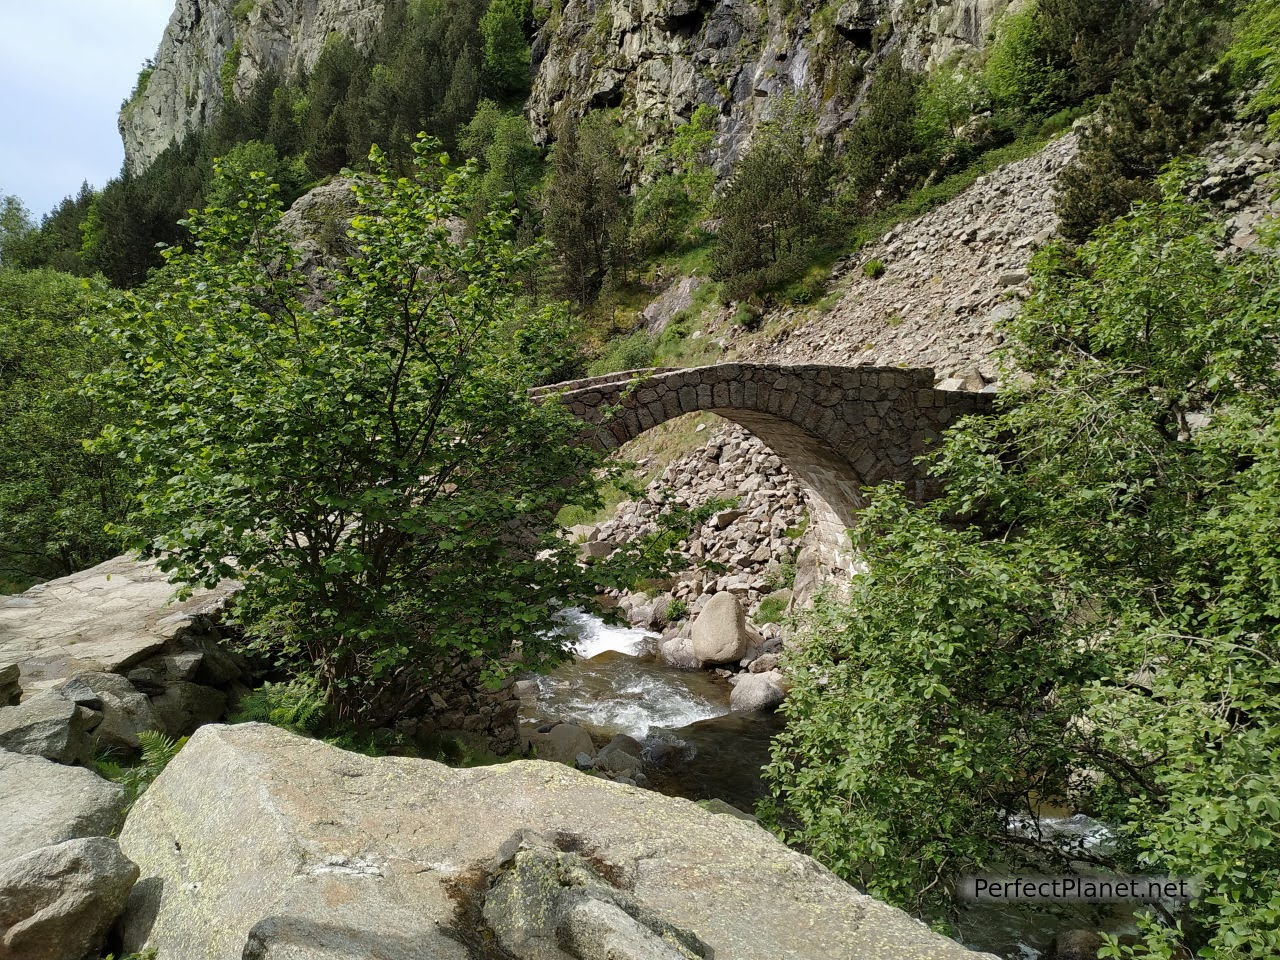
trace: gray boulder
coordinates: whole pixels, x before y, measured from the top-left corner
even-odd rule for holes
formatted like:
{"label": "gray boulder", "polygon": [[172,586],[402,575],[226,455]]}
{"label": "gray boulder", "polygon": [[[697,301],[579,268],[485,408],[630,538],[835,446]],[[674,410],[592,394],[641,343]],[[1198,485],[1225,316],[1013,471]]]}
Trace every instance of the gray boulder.
{"label": "gray boulder", "polygon": [[9,952],[2,954],[25,960],[80,960],[100,949],[107,930],[122,912],[131,889],[139,874],[138,867],[123,855],[116,840],[98,836],[71,840],[36,849],[0,867],[0,945]]}
{"label": "gray boulder", "polygon": [[498,866],[498,880],[484,897],[483,916],[500,946],[518,960],[688,960],[707,957],[710,951],[695,935],[667,923],[604,879],[581,854],[560,850],[534,832],[521,831],[505,846],[515,851]]}
{"label": "gray boulder", "polygon": [[95,698],[104,717],[92,733],[100,745],[135,752],[139,747],[138,733],[162,729],[161,722],[152,706],[151,700],[122,676],[106,671],[77,674],[58,688],[63,695],[84,702],[89,698]]}
{"label": "gray boulder", "polygon": [[782,702],[786,696],[786,685],[782,675],[777,669],[764,672],[739,674],[731,681],[734,685],[730,697],[730,705],[733,710],[750,711],[772,709]]}
{"label": "gray boulder", "polygon": [[90,715],[70,700],[54,691],[43,691],[15,706],[0,707],[0,749],[46,758],[64,764],[89,763],[92,753],[88,731]]}
{"label": "gray boulder", "polygon": [[595,759],[595,766],[599,769],[611,774],[632,778],[644,772],[644,765],[642,757],[642,748],[639,742],[626,734],[618,734],[599,752]]}
{"label": "gray boulder", "polygon": [[43,758],[0,751],[0,864],[36,849],[80,837],[109,835],[118,829],[122,821],[125,796],[122,788],[81,767],[65,766]]}
{"label": "gray boulder", "polygon": [[567,723],[556,724],[547,734],[541,736],[533,742],[540,759],[574,766],[577,761],[578,754],[585,754],[589,757],[594,757],[596,750],[589,733],[577,724]]}
{"label": "gray boulder", "polygon": [[[960,960],[977,956],[898,911],[862,894],[757,826],[703,810],[693,803],[592,777],[561,765],[530,760],[461,770],[421,759],[359,756],[262,724],[203,726],[136,804],[121,835],[121,848],[142,869],[123,919],[123,947],[186,960],[314,960],[353,956],[454,960],[478,955],[466,944],[494,944],[500,919],[488,900],[506,877],[515,851],[505,840],[534,831],[576,858],[556,868],[556,876],[579,876],[584,862],[596,876],[555,886],[591,888],[589,900],[612,905],[663,941],[668,930],[692,937],[712,955],[737,960]],[[617,912],[592,907],[567,927],[565,949],[589,958],[588,930],[630,926]],[[643,957],[643,936],[619,933],[630,957]],[[522,894],[512,904],[534,904]]]}
{"label": "gray boulder", "polygon": [[16,705],[20,700],[22,693],[20,682],[21,671],[18,664],[12,663],[0,668],[0,707]]}
{"label": "gray boulder", "polygon": [[223,719],[227,706],[227,695],[217,689],[190,682],[178,681],[167,684],[162,694],[152,698],[151,703],[159,728],[172,737],[187,736],[200,726]]}
{"label": "gray boulder", "polygon": [[744,609],[738,599],[728,592],[713,594],[692,625],[692,645],[694,655],[704,663],[727,663],[741,660],[757,641],[755,634],[748,628]]}
{"label": "gray boulder", "polygon": [[661,643],[659,647],[659,653],[663,661],[672,666],[682,669],[697,669],[702,665],[694,650],[692,638],[688,636],[676,636]]}

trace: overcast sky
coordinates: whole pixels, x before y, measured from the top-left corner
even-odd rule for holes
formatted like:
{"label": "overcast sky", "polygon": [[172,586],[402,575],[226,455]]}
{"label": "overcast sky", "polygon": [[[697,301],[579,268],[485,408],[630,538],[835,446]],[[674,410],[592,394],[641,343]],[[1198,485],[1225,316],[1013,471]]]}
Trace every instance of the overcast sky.
{"label": "overcast sky", "polygon": [[175,0],[0,0],[0,195],[15,193],[38,218],[87,180],[97,188],[119,173],[124,156],[115,121],[122,101],[131,93],[143,61],[155,55]]}

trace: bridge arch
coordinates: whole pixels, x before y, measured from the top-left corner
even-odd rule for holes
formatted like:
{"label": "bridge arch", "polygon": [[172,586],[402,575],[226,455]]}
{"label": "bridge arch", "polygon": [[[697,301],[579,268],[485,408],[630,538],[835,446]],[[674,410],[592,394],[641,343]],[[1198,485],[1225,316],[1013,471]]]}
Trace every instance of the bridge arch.
{"label": "bridge arch", "polygon": [[919,500],[929,495],[926,478],[915,462],[951,422],[963,415],[989,409],[992,395],[935,389],[932,369],[863,366],[785,365],[728,363],[687,369],[633,371],[541,388],[538,395],[555,396],[587,424],[593,445],[609,452],[663,422],[689,413],[710,412],[741,424],[779,454],[805,491],[823,563],[833,570],[848,570],[851,554],[847,533],[864,503],[862,488],[890,480],[902,481]]}

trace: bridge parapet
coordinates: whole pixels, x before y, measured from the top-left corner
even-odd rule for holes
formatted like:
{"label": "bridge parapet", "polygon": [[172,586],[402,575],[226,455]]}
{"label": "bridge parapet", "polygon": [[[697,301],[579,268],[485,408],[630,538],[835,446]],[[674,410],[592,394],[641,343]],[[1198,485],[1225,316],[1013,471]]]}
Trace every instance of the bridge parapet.
{"label": "bridge parapet", "polygon": [[902,481],[919,500],[931,494],[926,474],[917,462],[959,416],[988,410],[992,395],[935,389],[933,370],[922,368],[727,363],[689,369],[638,371],[563,384],[546,390],[592,427],[592,440],[601,450],[612,450],[663,422],[689,413],[714,412],[751,430],[779,454],[806,489],[824,560],[833,567],[848,568],[850,551],[847,534],[864,502],[863,488],[887,481]]}

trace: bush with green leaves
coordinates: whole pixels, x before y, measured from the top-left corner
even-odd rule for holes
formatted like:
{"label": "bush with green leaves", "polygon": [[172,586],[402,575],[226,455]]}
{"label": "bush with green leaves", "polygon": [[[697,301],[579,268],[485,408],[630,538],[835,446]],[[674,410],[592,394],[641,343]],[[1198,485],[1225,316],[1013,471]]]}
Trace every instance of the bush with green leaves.
{"label": "bush with green leaves", "polygon": [[655,256],[695,242],[703,236],[697,224],[709,214],[716,174],[709,155],[715,139],[716,110],[708,104],[701,104],[687,122],[677,128],[670,142],[647,163],[653,179],[641,186],[636,193],[632,241],[640,256]]}
{"label": "bush with green leaves", "polygon": [[25,588],[37,579],[64,576],[111,557],[120,550],[119,539],[103,530],[107,523],[123,517],[128,490],[122,465],[114,457],[86,451],[83,445],[109,422],[109,412],[81,391],[82,379],[104,367],[113,356],[109,348],[93,344],[80,325],[104,295],[100,285],[48,270],[25,271],[0,267],[0,448],[5,452],[0,464],[0,591]]}
{"label": "bush with green leaves", "polygon": [[[1142,920],[1142,945],[1113,948],[1112,956],[1248,958],[1280,952],[1280,834],[1276,829],[1276,766],[1280,751],[1280,553],[1280,262],[1272,251],[1223,258],[1220,227],[1206,211],[1182,199],[1180,179],[1165,178],[1160,199],[1140,206],[1080,248],[1052,247],[1033,261],[1034,294],[1009,329],[1004,361],[1014,369],[992,415],[967,419],[949,434],[931,466],[946,495],[920,507],[894,488],[878,488],[854,535],[867,571],[853,580],[849,599],[822,601],[793,648],[789,725],[777,742],[768,774],[776,787],[769,815],[787,838],[877,895],[940,920],[952,915],[957,878],[982,871],[1045,873],[1094,867],[1202,878],[1203,890],[1170,928],[1157,916]],[[1121,840],[1114,852],[1058,847],[1033,828],[1046,804],[1088,812],[1113,826]]]}
{"label": "bush with green leaves", "polygon": [[1144,28],[1124,72],[1082,133],[1079,158],[1062,173],[1056,204],[1063,236],[1080,243],[1098,226],[1126,212],[1134,201],[1155,197],[1154,177],[1168,161],[1201,145],[1226,113],[1229,99],[1228,71],[1218,63],[1225,49],[1228,17],[1233,4],[1227,0],[1168,0]]}
{"label": "bush with green leaves", "polygon": [[452,657],[481,658],[491,676],[552,661],[563,653],[550,630],[556,608],[593,595],[569,548],[551,534],[560,506],[594,502],[596,455],[584,448],[580,423],[556,403],[535,403],[526,392],[545,369],[548,345],[568,346],[570,324],[562,308],[523,305],[511,279],[530,252],[515,246],[510,212],[491,212],[462,243],[453,239],[449,222],[470,209],[474,166],[452,170],[432,140],[421,138],[410,170],[400,173],[376,147],[354,190],[358,208],[348,235],[355,253],[325,278],[326,297],[317,304],[281,220],[278,190],[258,173],[241,182],[237,205],[190,218],[191,246],[166,251],[166,265],[143,290],[121,296],[99,328],[123,359],[97,382],[98,396],[120,410],[120,425],[105,431],[99,446],[120,450],[137,482],[136,509],[121,529],[128,542],[182,582],[200,584],[236,576],[243,584],[233,608],[251,649],[293,676],[315,678],[334,721],[379,727],[423,703],[434,668]]}
{"label": "bush with green leaves", "polygon": [[164,770],[186,744],[188,737],[175,739],[159,732],[147,730],[138,733],[140,755],[134,763],[125,763],[106,757],[97,760],[95,766],[98,772],[106,778],[120,784],[125,790],[126,808],[130,807]]}

